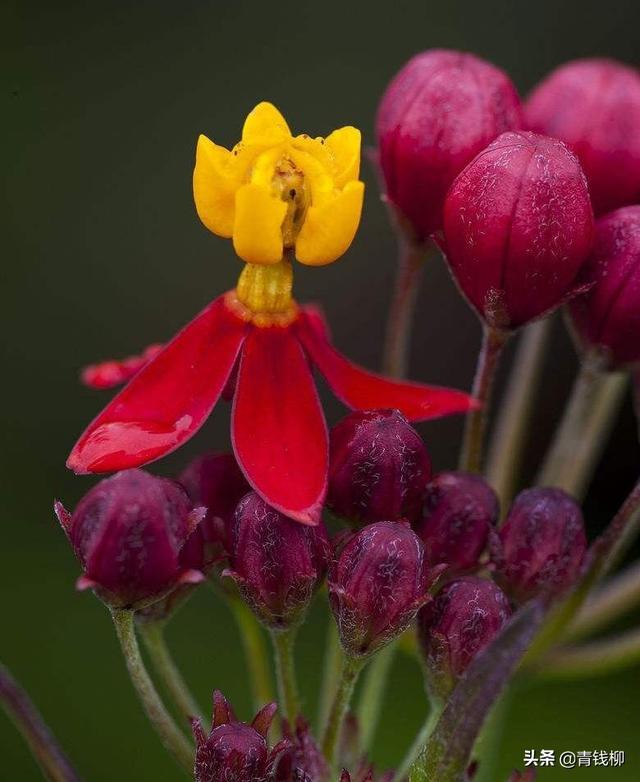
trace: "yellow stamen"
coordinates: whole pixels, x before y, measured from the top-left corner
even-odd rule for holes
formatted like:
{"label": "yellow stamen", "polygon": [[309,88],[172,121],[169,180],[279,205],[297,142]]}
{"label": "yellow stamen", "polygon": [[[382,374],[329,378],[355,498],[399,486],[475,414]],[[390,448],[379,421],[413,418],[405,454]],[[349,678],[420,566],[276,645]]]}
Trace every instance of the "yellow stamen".
{"label": "yellow stamen", "polygon": [[293,273],[290,261],[284,260],[278,263],[269,265],[247,263],[239,278],[236,290],[237,302],[245,308],[250,315],[250,319],[258,325],[269,325],[279,323],[284,320],[289,322],[296,313],[296,306],[292,296]]}

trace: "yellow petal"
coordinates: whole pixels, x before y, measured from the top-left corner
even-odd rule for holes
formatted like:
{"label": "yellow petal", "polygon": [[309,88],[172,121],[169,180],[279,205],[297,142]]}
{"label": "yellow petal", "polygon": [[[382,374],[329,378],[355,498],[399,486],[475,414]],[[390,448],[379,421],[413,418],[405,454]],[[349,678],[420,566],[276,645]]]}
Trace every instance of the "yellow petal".
{"label": "yellow petal", "polygon": [[291,135],[289,128],[283,116],[274,105],[268,102],[261,102],[250,112],[245,121],[242,133],[242,140],[251,142],[256,140],[271,139],[276,143],[290,137]]}
{"label": "yellow petal", "polygon": [[201,134],[197,143],[195,168],[193,174],[193,194],[198,215],[206,227],[214,233],[225,238],[230,238],[233,231],[235,207],[235,194],[237,187],[233,173],[233,155],[228,151]]}
{"label": "yellow petal", "polygon": [[355,235],[359,224],[363,202],[364,184],[359,181],[347,183],[345,188],[332,199],[319,206],[311,206],[308,210],[304,223],[297,239],[295,248],[297,260],[306,265],[317,266],[329,264],[341,256],[349,247]]}
{"label": "yellow petal", "polygon": [[292,145],[294,149],[302,151],[316,159],[328,173],[333,174],[333,155],[332,151],[328,149],[323,138],[313,138],[306,134],[297,135],[293,140]]}
{"label": "yellow petal", "polygon": [[233,230],[233,243],[236,252],[245,262],[259,264],[271,264],[280,262],[283,257],[283,239],[281,227],[287,211],[286,203],[273,195],[269,189],[254,183],[249,183],[241,187],[236,194],[235,219]]}
{"label": "yellow petal", "polygon": [[344,187],[347,182],[358,179],[360,167],[361,145],[361,134],[359,130],[349,125],[332,132],[325,140],[325,145],[330,149],[334,156],[334,176],[336,187]]}

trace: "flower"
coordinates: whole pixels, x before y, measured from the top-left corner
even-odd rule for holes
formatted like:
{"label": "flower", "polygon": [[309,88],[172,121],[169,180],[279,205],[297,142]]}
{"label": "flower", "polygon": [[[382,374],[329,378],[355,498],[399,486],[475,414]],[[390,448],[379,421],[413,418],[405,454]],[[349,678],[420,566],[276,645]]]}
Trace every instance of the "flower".
{"label": "flower", "polygon": [[474,156],[502,132],[523,126],[520,101],[514,86],[504,72],[487,62],[470,54],[438,49],[423,52],[413,57],[394,78],[386,90],[379,107],[376,122],[380,164],[386,188],[386,196],[409,224],[416,240],[423,241],[442,227],[442,208],[447,191],[456,176]]}
{"label": "flower", "polygon": [[310,730],[309,725],[305,718],[299,715],[296,720],[295,731],[287,720],[283,720],[283,736],[290,742],[290,748],[284,752],[277,768],[276,779],[282,782],[293,782],[297,780],[306,780],[306,782],[327,782],[331,776],[330,768]]}
{"label": "flower", "polygon": [[276,766],[281,755],[289,746],[289,742],[285,740],[281,741],[270,750],[267,741],[267,735],[278,706],[274,702],[267,705],[260,710],[250,725],[237,721],[232,708],[221,692],[216,690],[213,695],[213,716],[210,734],[206,735],[199,719],[192,719],[192,728],[196,743],[195,774],[195,782],[266,782],[274,778]]}
{"label": "flower", "polygon": [[459,286],[471,305],[490,326],[504,330],[515,329],[555,308],[575,291],[577,275],[591,249],[593,238],[593,217],[586,180],[577,159],[560,141],[528,132],[510,132],[500,136],[472,161],[454,182],[447,196],[444,209],[445,248],[448,261]]}
{"label": "flower", "polygon": [[330,451],[327,505],[338,515],[356,523],[369,523],[374,521],[407,519],[414,522],[420,513],[426,485],[431,473],[431,462],[423,441],[399,411],[395,410],[354,411],[340,421],[330,432]]}
{"label": "flower", "polygon": [[263,499],[253,491],[239,503],[231,530],[229,551],[231,568],[223,574],[233,578],[242,596],[263,623],[274,629],[283,629],[300,621],[325,573],[330,553],[329,542],[322,522],[312,527],[298,524],[267,505]]}
{"label": "flower", "polygon": [[280,112],[270,103],[262,102],[248,115],[243,128],[241,141],[230,151],[201,135],[198,140],[193,181],[194,198],[198,214],[204,225],[216,235],[233,239],[234,248],[239,257],[250,264],[278,264],[285,250],[295,248],[295,257],[303,264],[315,266],[332,263],[349,248],[359,224],[365,185],[359,179],[361,133],[354,127],[344,127],[331,133],[327,138],[312,138],[306,134],[293,136]]}
{"label": "flower", "polygon": [[529,129],[559,138],[567,144],[579,158],[586,174],[595,211],[600,214],[640,200],[640,73],[636,69],[608,59],[583,59],[564,64],[547,76],[534,90],[525,105],[525,118]]}
{"label": "flower", "polygon": [[428,687],[438,698],[445,699],[472,661],[493,639],[507,621],[511,613],[509,602],[503,591],[490,580],[468,576],[450,582],[444,586],[433,601],[421,609],[418,616],[418,641],[424,660]]}
{"label": "flower", "polygon": [[453,572],[466,571],[476,567],[487,542],[489,531],[497,521],[499,509],[498,499],[494,491],[484,479],[477,475],[461,472],[441,472],[427,486],[422,519],[413,527],[424,544],[429,565],[446,563]]}
{"label": "flower", "polygon": [[515,499],[504,523],[498,531],[490,534],[491,557],[496,569],[495,576],[498,582],[518,603],[540,595],[559,597],[576,582],[582,570],[587,548],[587,543],[582,512],[574,499],[560,489],[550,488],[536,488],[523,491]]}
{"label": "flower", "polygon": [[348,654],[355,657],[367,656],[391,641],[408,627],[420,607],[430,599],[427,591],[429,584],[423,545],[407,523],[382,521],[368,525],[352,536],[337,555],[329,570],[328,581],[330,603],[337,625],[342,645]]}
{"label": "flower", "polygon": [[596,225],[596,239],[593,251],[581,274],[581,279],[590,286],[587,292],[571,301],[569,309],[576,334],[581,342],[587,347],[595,348],[603,354],[611,367],[637,363],[640,359],[640,206],[628,206],[615,211],[599,219]]}
{"label": "flower", "polygon": [[206,512],[204,508],[194,508],[183,488],[173,481],[150,475],[140,469],[122,472],[100,482],[89,491],[71,514],[57,500],[53,508],[84,570],[77,582],[77,588],[83,590],[91,588],[109,607],[135,609],[142,608],[158,601],[181,585],[198,583],[206,578],[201,571],[185,565],[181,559],[181,552],[190,536],[202,521]]}

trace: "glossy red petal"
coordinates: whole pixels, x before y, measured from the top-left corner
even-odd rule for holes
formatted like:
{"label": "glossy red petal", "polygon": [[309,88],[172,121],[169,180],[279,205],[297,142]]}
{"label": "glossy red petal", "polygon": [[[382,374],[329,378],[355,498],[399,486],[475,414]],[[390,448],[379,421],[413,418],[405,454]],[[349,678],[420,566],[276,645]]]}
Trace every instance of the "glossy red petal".
{"label": "glossy red petal", "polygon": [[124,359],[109,360],[90,365],[84,368],[81,373],[81,382],[88,387],[99,390],[109,389],[127,382],[144,366],[163,350],[162,344],[153,344],[145,349],[143,353],[139,355],[130,356]]}
{"label": "glossy red petal", "polygon": [[296,323],[300,339],[311,359],[325,378],[335,395],[350,409],[398,409],[411,421],[427,420],[457,413],[464,413],[477,406],[477,402],[467,394],[453,389],[408,382],[393,381],[365,370],[352,363],[323,338],[318,327],[316,310],[309,316],[304,310]]}
{"label": "glossy red petal", "polygon": [[232,421],[232,439],[236,457],[248,481],[267,503],[284,514],[306,524],[318,524],[326,487],[328,464],[328,440],[326,424],[309,365],[292,327],[253,328],[245,341],[240,362]]}
{"label": "glossy red petal", "polygon": [[90,425],[76,444],[67,462],[68,467],[78,473],[105,472],[136,467],[161,457],[174,450],[195,434],[207,418],[218,399],[235,363],[249,326],[227,309],[223,299],[219,298],[210,304],[190,323],[149,363],[143,368]]}

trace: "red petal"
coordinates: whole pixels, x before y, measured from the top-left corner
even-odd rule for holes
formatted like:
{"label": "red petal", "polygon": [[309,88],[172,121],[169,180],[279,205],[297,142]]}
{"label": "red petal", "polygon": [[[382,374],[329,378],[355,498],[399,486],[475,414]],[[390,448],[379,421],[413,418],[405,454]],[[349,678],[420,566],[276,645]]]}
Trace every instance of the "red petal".
{"label": "red petal", "polygon": [[165,455],[174,450],[195,434],[207,418],[218,399],[233,367],[247,331],[247,325],[233,314],[220,298],[213,302],[179,333],[151,362],[146,365],[89,426],[76,444],[67,462],[68,467],[78,473],[105,472],[136,467]]}
{"label": "red petal", "polygon": [[315,311],[309,316],[306,312],[302,312],[296,324],[302,344],[336,396],[350,409],[377,409],[384,408],[399,409],[411,422],[432,419],[455,413],[463,413],[477,407],[478,403],[470,396],[462,392],[447,388],[407,382],[393,381],[365,370],[352,363],[323,338],[318,328],[317,315]]}
{"label": "red petal", "polygon": [[88,387],[99,390],[112,388],[128,381],[144,366],[163,350],[163,346],[159,344],[153,344],[145,349],[141,355],[131,356],[121,360],[110,360],[87,366],[81,371],[81,382]]}
{"label": "red petal", "polygon": [[306,524],[318,524],[326,487],[328,464],[328,442],[326,425],[309,365],[295,333],[290,327],[254,328],[246,339],[242,353],[233,410],[232,437],[236,457],[248,481],[267,503],[288,516]]}

